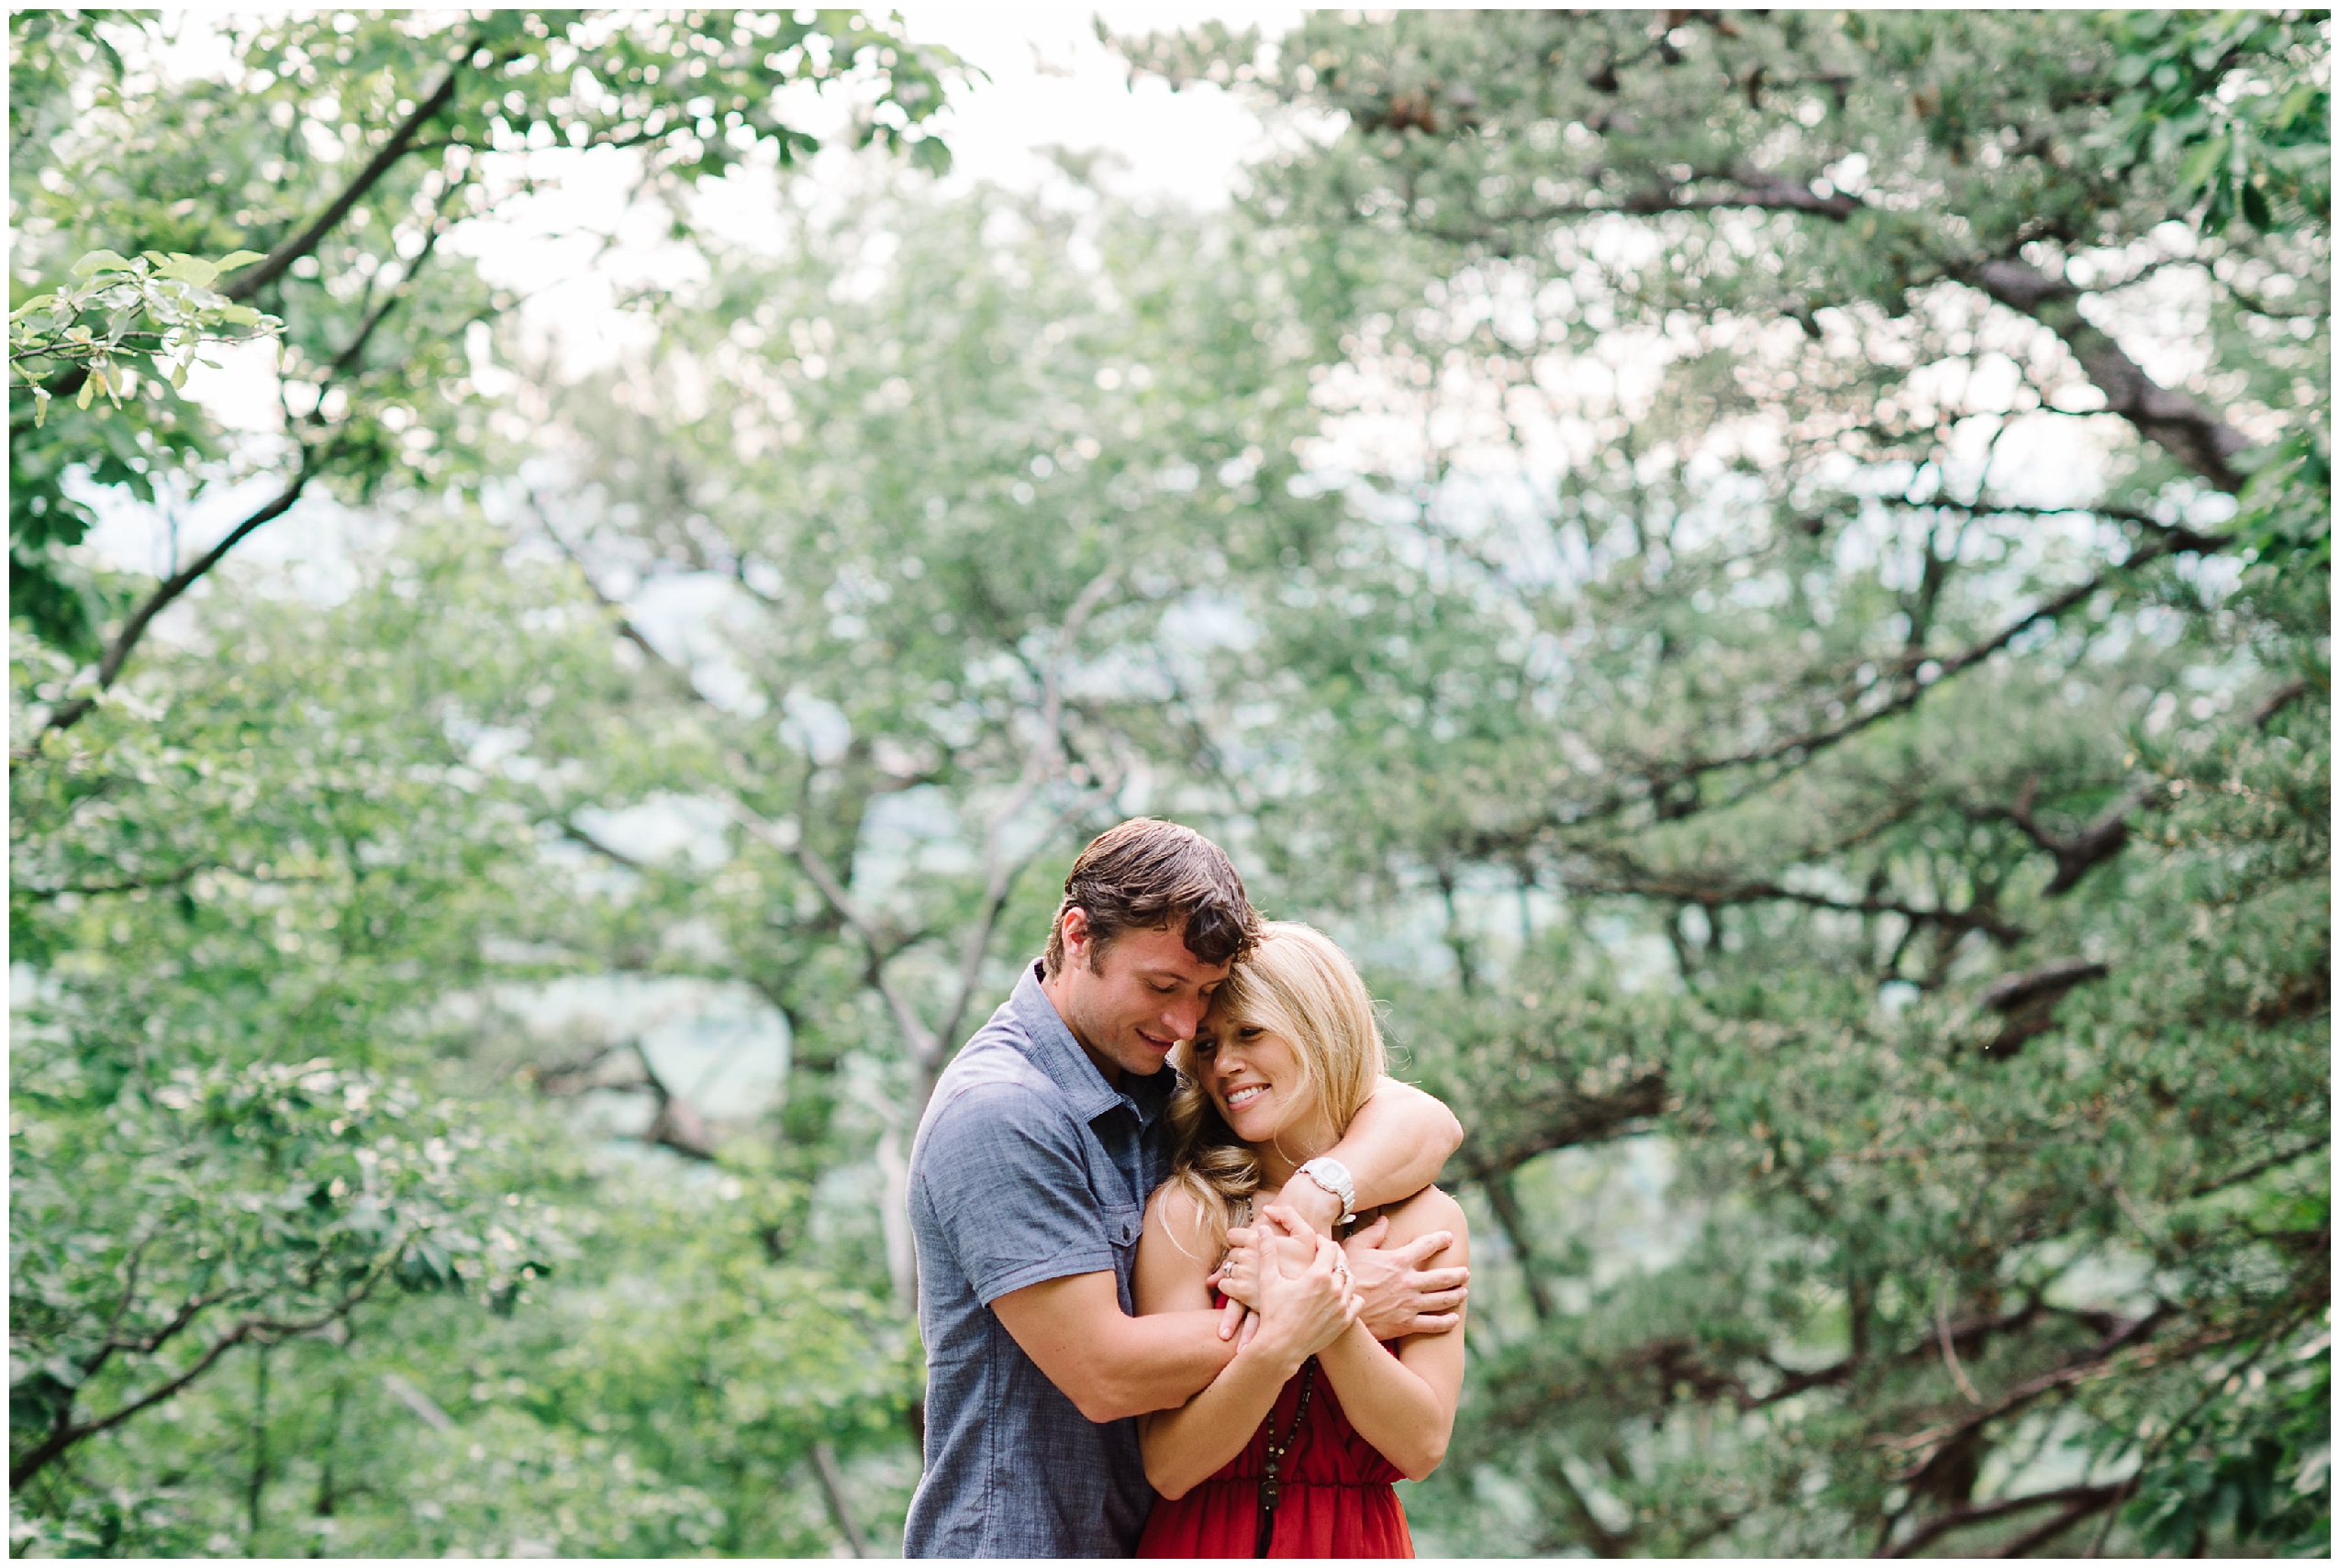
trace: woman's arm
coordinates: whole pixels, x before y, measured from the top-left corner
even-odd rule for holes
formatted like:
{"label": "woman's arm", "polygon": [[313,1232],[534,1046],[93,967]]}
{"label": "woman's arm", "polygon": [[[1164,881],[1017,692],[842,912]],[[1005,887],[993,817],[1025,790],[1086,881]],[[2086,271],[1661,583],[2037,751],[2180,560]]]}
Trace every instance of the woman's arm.
{"label": "woman's arm", "polygon": [[[1335,1278],[1340,1251],[1328,1241],[1319,1241],[1315,1259],[1296,1276],[1276,1268],[1262,1283],[1261,1329],[1208,1386],[1178,1408],[1140,1417],[1142,1451],[1149,1483],[1165,1498],[1177,1498],[1240,1454],[1286,1383],[1329,1340],[1339,1337],[1354,1318],[1354,1306],[1344,1279]],[[1168,1185],[1149,1205],[1133,1281],[1133,1301],[1140,1315],[1209,1307],[1206,1279],[1216,1260],[1203,1254],[1208,1242],[1197,1238],[1195,1201],[1184,1189]]]}
{"label": "woman's arm", "polygon": [[[1421,1480],[1441,1463],[1450,1438],[1465,1368],[1463,1330],[1408,1336],[1391,1356],[1359,1321],[1318,1355],[1354,1430],[1410,1479]],[[1399,1244],[1437,1230],[1450,1231],[1454,1239],[1433,1261],[1439,1267],[1467,1264],[1467,1221],[1458,1203],[1432,1187],[1389,1211],[1389,1243]]]}
{"label": "woman's arm", "polygon": [[[1385,1076],[1353,1118],[1343,1137],[1326,1154],[1341,1162],[1351,1173],[1358,1210],[1398,1203],[1435,1182],[1445,1161],[1462,1144],[1463,1129],[1444,1104],[1417,1088]],[[1311,1179],[1288,1183],[1278,1201],[1295,1208],[1318,1230],[1329,1233],[1343,1213],[1338,1200]]]}

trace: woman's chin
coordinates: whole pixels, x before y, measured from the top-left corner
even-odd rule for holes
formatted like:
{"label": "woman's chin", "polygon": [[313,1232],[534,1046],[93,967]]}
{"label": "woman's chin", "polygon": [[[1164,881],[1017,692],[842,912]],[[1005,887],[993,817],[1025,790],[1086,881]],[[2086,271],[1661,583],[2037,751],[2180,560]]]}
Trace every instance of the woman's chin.
{"label": "woman's chin", "polygon": [[1241,1140],[1255,1149],[1264,1147],[1273,1142],[1280,1129],[1276,1118],[1267,1114],[1229,1118],[1231,1129]]}

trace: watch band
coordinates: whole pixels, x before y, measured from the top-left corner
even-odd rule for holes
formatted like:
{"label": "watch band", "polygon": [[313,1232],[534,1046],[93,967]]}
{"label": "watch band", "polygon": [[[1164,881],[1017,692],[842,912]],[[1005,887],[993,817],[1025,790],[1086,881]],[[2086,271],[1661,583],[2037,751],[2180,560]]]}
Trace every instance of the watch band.
{"label": "watch band", "polygon": [[1354,1220],[1355,1193],[1354,1180],[1345,1166],[1335,1159],[1320,1156],[1308,1161],[1298,1168],[1296,1174],[1307,1177],[1337,1200],[1342,1210],[1338,1224],[1346,1225]]}

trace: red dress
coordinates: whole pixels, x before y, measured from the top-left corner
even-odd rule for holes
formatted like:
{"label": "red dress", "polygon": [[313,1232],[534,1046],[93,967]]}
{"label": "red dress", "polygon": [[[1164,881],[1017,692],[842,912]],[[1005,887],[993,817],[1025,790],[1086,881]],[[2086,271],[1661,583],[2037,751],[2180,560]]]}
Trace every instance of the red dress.
{"label": "red dress", "polygon": [[[1306,1411],[1278,1469],[1281,1480],[1269,1556],[1301,1558],[1412,1558],[1415,1554],[1402,1507],[1390,1484],[1405,1476],[1353,1429],[1324,1373],[1311,1357],[1312,1389]],[[1140,1558],[1220,1558],[1254,1556],[1256,1544],[1259,1482],[1265,1471],[1271,1428],[1277,1436],[1291,1430],[1306,1371],[1285,1385],[1271,1412],[1240,1454],[1178,1500],[1157,1499],[1136,1551]]]}

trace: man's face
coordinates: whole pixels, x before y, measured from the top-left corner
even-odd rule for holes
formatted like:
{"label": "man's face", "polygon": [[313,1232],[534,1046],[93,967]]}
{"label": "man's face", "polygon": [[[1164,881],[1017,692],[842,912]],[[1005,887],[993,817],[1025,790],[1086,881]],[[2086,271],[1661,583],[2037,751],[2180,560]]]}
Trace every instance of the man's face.
{"label": "man's face", "polygon": [[1072,1032],[1109,1080],[1118,1084],[1120,1072],[1150,1076],[1163,1069],[1173,1045],[1193,1035],[1207,1008],[1210,995],[1227,977],[1231,965],[1205,963],[1186,949],[1183,924],[1170,929],[1126,929],[1099,951],[1089,935],[1086,913],[1076,907],[1064,913],[1063,965],[1045,988]]}

